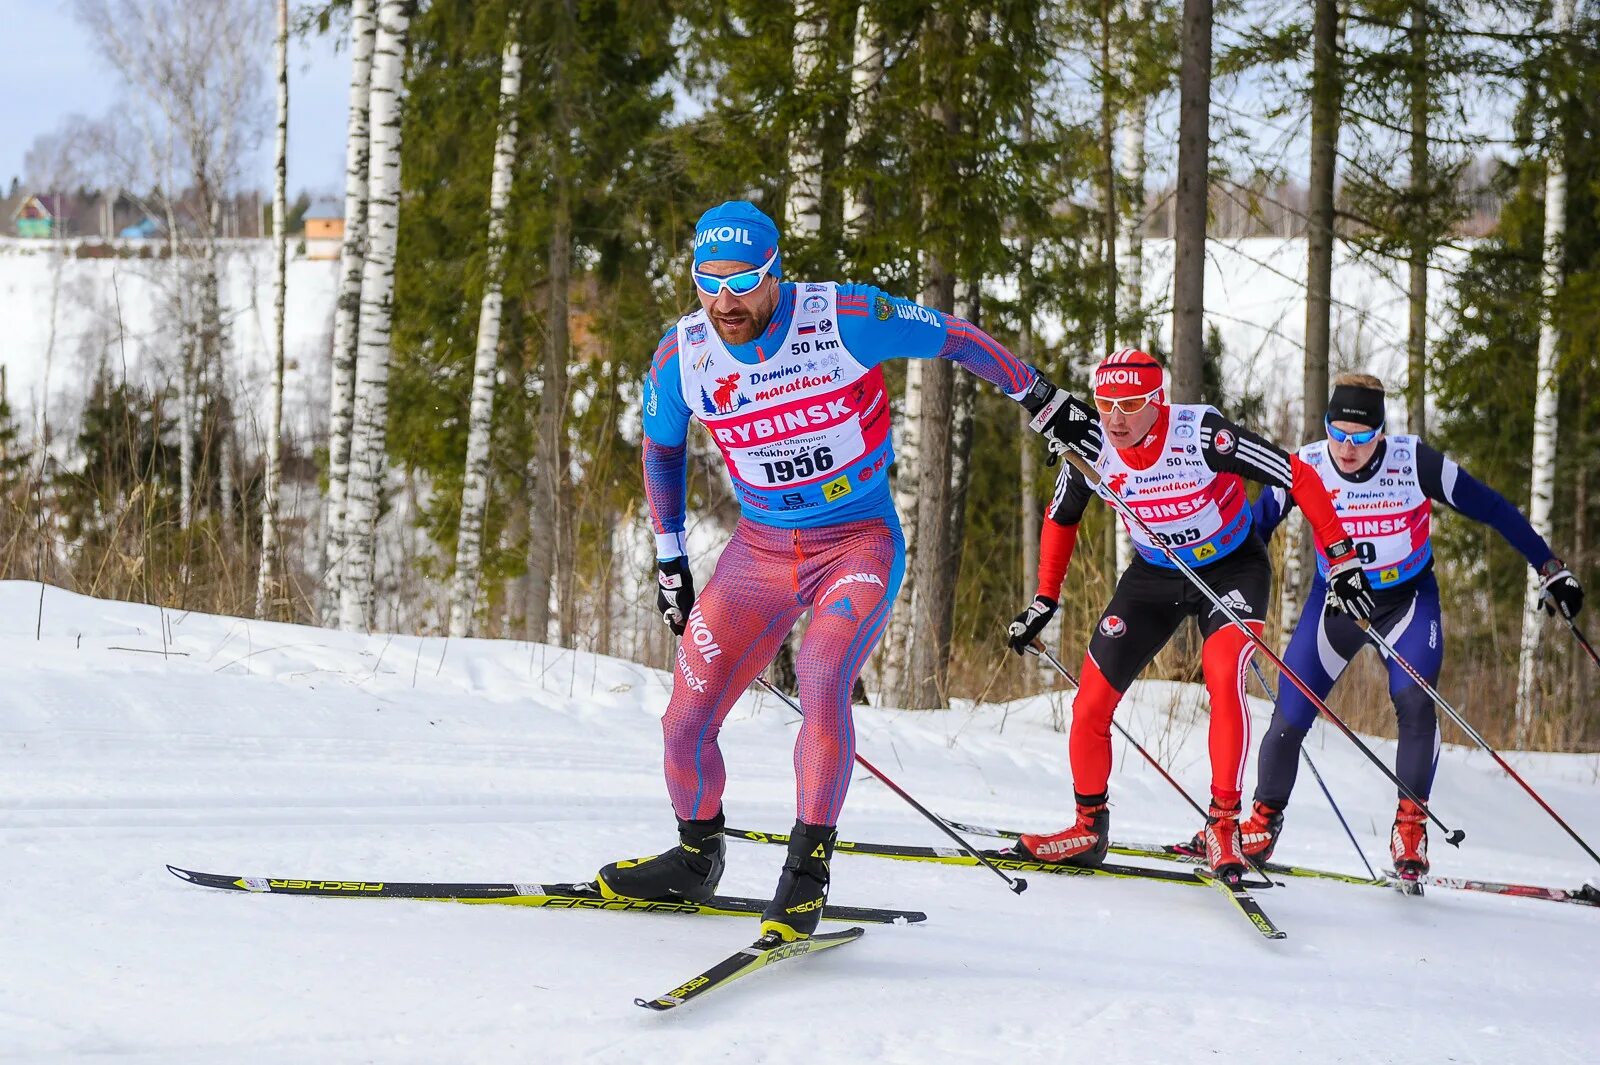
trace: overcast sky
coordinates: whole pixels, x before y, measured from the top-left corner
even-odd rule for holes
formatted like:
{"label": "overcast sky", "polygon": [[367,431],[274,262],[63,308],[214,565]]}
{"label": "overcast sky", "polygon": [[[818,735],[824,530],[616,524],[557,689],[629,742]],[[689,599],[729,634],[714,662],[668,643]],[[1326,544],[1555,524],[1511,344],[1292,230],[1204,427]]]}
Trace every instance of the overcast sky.
{"label": "overcast sky", "polygon": [[[0,36],[0,98],[8,102],[0,111],[0,185],[8,188],[13,176],[23,178],[23,161],[36,136],[59,129],[63,119],[74,112],[99,118],[115,104],[119,82],[95,50],[67,0],[0,0],[0,25],[10,29]],[[290,40],[290,112],[288,179],[291,197],[303,189],[316,194],[338,194],[342,187],[349,70],[347,50],[336,51],[333,35]],[[258,187],[263,192],[271,190],[271,113],[264,120],[269,132],[264,147],[252,168],[259,173]],[[267,44],[263,78],[270,78],[271,44]],[[262,97],[270,113],[273,91],[269,81]]]}

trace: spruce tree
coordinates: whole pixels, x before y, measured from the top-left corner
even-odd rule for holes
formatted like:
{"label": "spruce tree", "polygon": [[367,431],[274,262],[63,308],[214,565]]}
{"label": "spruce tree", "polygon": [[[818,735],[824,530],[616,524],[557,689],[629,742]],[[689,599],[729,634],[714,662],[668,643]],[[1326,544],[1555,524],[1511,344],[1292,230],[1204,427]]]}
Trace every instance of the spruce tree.
{"label": "spruce tree", "polygon": [[[1438,423],[1429,435],[1436,445],[1523,510],[1527,505],[1534,404],[1535,365],[1542,310],[1541,269],[1544,217],[1544,163],[1531,131],[1545,128],[1544,109],[1559,105],[1568,186],[1561,294],[1550,310],[1560,340],[1558,351],[1560,445],[1556,455],[1553,549],[1588,588],[1600,578],[1593,539],[1600,508],[1593,496],[1600,434],[1600,220],[1600,29],[1593,17],[1581,21],[1564,49],[1548,44],[1525,57],[1526,92],[1519,125],[1527,140],[1520,158],[1504,166],[1496,182],[1505,199],[1496,232],[1473,249],[1451,292],[1453,325],[1431,362]],[[1491,530],[1444,515],[1437,528],[1439,555],[1471,581],[1444,586],[1447,604],[1482,622],[1454,629],[1447,650],[1454,662],[1491,664],[1485,673],[1495,707],[1509,711],[1516,697],[1515,619],[1519,619],[1526,562]],[[1557,685],[1556,703],[1582,707],[1587,676],[1570,674]],[[1553,633],[1540,656],[1558,662],[1571,656],[1571,640]],[[1596,730],[1592,713],[1584,712],[1574,729]],[[1560,679],[1560,671],[1545,663],[1545,678]]]}

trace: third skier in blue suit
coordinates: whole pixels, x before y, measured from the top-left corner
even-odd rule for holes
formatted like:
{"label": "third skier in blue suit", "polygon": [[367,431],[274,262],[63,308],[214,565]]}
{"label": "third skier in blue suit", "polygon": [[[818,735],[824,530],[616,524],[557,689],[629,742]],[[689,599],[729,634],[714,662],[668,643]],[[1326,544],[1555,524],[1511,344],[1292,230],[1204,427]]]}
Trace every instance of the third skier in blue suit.
{"label": "third skier in blue suit", "polygon": [[[1372,587],[1375,606],[1371,623],[1405,659],[1436,686],[1443,655],[1443,635],[1431,540],[1431,510],[1436,501],[1493,528],[1539,572],[1546,609],[1575,617],[1584,598],[1577,580],[1515,506],[1415,435],[1384,436],[1385,395],[1381,381],[1363,373],[1337,376],[1325,419],[1327,439],[1305,445],[1296,453],[1321,476],[1356,546]],[[1261,744],[1252,815],[1240,828],[1246,855],[1263,860],[1273,852],[1296,775],[1300,749],[1318,711],[1292,684],[1280,687],[1272,723]],[[1351,659],[1368,640],[1347,616],[1324,610],[1326,561],[1319,556],[1317,575],[1283,659],[1320,696],[1325,698]],[[1388,663],[1390,692],[1398,717],[1397,776],[1422,800],[1429,796],[1436,766],[1439,735],[1432,699],[1396,664]],[[1428,871],[1426,813],[1408,798],[1400,798],[1391,837],[1391,852],[1397,874],[1413,878]],[[1280,488],[1269,488],[1254,504],[1256,527],[1268,537],[1294,504]]]}

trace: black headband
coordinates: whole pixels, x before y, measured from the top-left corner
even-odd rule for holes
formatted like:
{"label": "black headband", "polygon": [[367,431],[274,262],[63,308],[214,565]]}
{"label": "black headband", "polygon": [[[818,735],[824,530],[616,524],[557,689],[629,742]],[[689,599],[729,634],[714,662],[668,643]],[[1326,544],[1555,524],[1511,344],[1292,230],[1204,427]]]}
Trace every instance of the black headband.
{"label": "black headband", "polygon": [[1385,421],[1385,394],[1383,390],[1350,384],[1342,384],[1335,387],[1327,407],[1326,416],[1328,421],[1344,421],[1357,423],[1373,429],[1381,428]]}

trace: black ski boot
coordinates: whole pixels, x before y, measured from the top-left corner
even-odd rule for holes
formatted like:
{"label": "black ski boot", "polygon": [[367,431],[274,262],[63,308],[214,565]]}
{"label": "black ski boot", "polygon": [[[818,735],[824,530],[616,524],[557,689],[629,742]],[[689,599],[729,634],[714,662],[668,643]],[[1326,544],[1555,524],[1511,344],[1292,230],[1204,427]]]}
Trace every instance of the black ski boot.
{"label": "black ski boot", "polygon": [[789,849],[773,900],[763,914],[761,932],[763,936],[774,934],[785,942],[807,939],[816,930],[826,900],[830,877],[830,861],[838,835],[835,826],[815,826],[797,820],[790,838]]}
{"label": "black ski boot", "polygon": [[725,857],[724,817],[721,811],[712,819],[698,821],[678,819],[679,845],[657,855],[617,861],[602,868],[596,878],[599,889],[607,898],[658,899],[680,898],[701,903],[714,895],[724,869]]}

